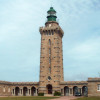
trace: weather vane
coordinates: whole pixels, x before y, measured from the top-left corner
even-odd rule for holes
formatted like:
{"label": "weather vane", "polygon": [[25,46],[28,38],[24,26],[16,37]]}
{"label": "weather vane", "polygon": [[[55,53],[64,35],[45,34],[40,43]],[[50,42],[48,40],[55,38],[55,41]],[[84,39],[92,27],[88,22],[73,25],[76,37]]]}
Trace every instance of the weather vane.
{"label": "weather vane", "polygon": [[52,6],[52,0],[51,1],[51,8]]}

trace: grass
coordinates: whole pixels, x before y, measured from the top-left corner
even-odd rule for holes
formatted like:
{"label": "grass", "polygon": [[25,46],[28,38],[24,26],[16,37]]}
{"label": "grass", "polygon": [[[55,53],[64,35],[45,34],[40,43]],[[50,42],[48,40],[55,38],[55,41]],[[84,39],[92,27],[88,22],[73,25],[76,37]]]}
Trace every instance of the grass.
{"label": "grass", "polygon": [[100,100],[100,97],[82,97],[84,98],[79,98],[75,100]]}
{"label": "grass", "polygon": [[0,97],[0,100],[45,100],[57,98],[58,97]]}

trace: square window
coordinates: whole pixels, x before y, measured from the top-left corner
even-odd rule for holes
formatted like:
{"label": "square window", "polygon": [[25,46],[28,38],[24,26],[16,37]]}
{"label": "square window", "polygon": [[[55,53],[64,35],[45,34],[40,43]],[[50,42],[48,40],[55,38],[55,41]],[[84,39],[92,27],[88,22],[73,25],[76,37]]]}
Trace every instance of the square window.
{"label": "square window", "polygon": [[3,92],[5,92],[5,86],[3,89]]}
{"label": "square window", "polygon": [[10,92],[10,88],[8,88],[8,92]]}
{"label": "square window", "polygon": [[98,91],[100,91],[100,84],[98,84]]}

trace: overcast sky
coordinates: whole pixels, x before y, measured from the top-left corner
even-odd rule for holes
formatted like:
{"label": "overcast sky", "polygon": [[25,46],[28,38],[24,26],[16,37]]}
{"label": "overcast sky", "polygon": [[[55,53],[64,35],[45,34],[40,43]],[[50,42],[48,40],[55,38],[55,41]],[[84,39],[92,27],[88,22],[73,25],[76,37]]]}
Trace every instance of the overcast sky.
{"label": "overcast sky", "polygon": [[[47,12],[49,9],[51,5],[51,0],[0,0],[0,80],[9,81],[39,81],[40,58],[40,42],[41,36],[39,32],[39,27],[44,26],[46,21]],[[63,43],[63,54],[64,80],[66,81],[74,81],[87,80],[88,77],[99,77],[98,71],[99,73],[100,71],[100,0],[52,0],[52,5],[57,12],[58,21],[64,32]]]}

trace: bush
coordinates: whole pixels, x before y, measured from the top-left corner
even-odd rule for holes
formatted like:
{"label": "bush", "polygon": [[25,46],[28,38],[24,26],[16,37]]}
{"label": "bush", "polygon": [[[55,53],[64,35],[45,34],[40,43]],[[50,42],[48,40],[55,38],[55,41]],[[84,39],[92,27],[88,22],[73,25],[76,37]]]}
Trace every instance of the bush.
{"label": "bush", "polygon": [[38,96],[44,96],[44,93],[38,93]]}
{"label": "bush", "polygon": [[54,96],[61,96],[61,92],[59,92],[55,91]]}

